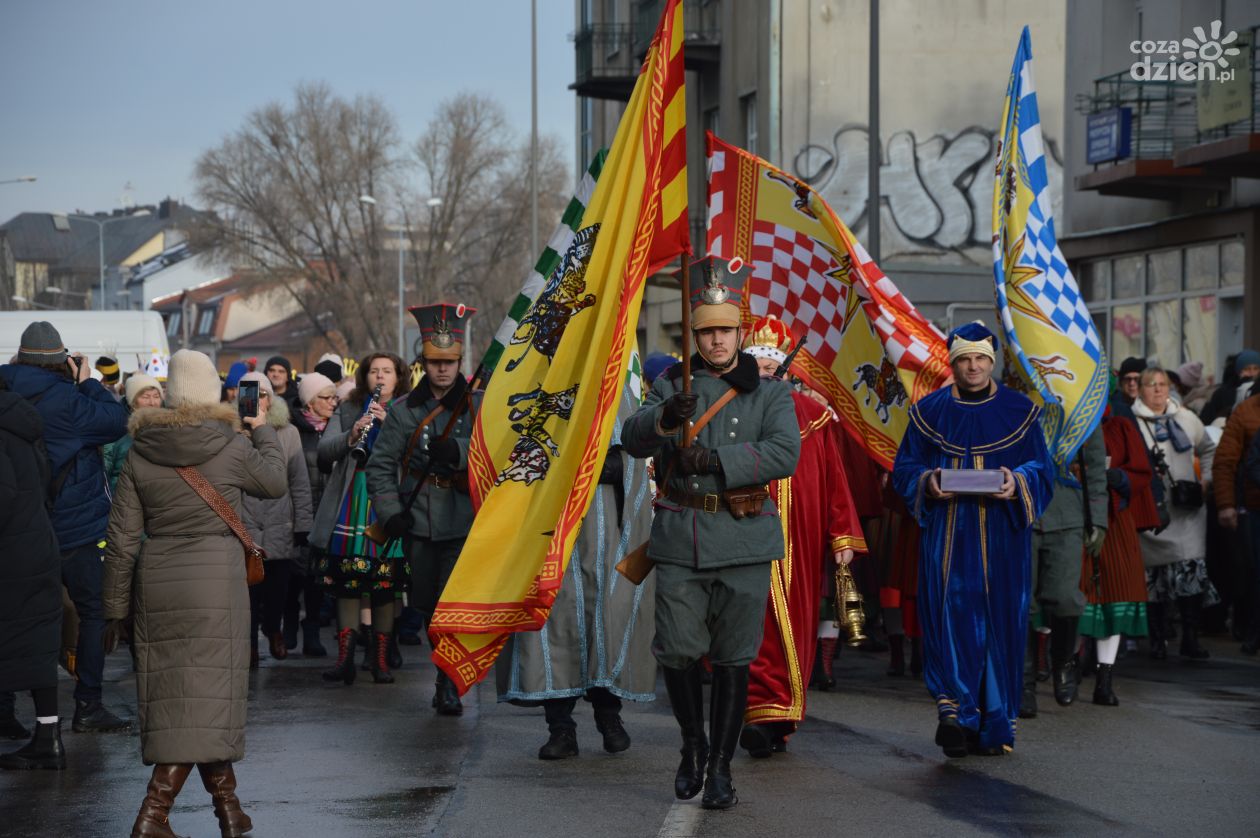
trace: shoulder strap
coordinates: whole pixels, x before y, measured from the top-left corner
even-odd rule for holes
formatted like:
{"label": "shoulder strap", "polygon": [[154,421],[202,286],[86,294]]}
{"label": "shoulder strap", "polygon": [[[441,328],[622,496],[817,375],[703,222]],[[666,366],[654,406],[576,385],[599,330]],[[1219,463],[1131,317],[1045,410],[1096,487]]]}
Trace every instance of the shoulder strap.
{"label": "shoulder strap", "polygon": [[716,415],[720,410],[738,395],[738,391],[735,387],[731,387],[703,413],[699,419],[688,429],[685,435],[686,445],[690,445],[695,439],[699,433]]}
{"label": "shoulder strap", "polygon": [[256,546],[238,515],[228,502],[195,467],[178,467],[174,469],[180,476],[211,508],[224,522],[240,541],[247,555],[254,554],[265,557],[264,552]]}
{"label": "shoulder strap", "polygon": [[411,435],[405,450],[404,457],[399,465],[404,470],[410,467],[411,458],[415,448],[423,432],[426,428],[445,407],[440,403],[435,408],[423,418]]}

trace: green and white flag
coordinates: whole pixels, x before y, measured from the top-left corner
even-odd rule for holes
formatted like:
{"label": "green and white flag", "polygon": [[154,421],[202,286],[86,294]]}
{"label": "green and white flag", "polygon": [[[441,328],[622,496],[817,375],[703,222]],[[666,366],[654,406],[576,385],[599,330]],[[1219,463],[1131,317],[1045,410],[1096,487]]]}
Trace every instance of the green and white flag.
{"label": "green and white flag", "polygon": [[520,322],[543,290],[548,279],[560,263],[563,254],[567,252],[580,226],[587,204],[591,197],[607,154],[607,149],[598,152],[577,187],[556,230],[525,281],[523,286],[488,348],[482,361],[483,385],[497,366],[505,349],[511,342]]}

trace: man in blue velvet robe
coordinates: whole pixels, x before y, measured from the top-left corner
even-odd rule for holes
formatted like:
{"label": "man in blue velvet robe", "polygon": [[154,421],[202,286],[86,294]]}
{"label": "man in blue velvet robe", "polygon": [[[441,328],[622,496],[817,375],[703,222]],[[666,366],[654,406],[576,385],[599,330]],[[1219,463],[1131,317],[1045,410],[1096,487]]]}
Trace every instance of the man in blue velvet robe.
{"label": "man in blue velvet robe", "polygon": [[[910,409],[910,422],[892,470],[895,487],[922,526],[918,604],[923,630],[924,680],[938,707],[939,723],[935,740],[951,758],[976,753],[999,756],[1012,748],[1021,693],[1021,676],[1030,592],[1031,527],[1051,499],[1055,471],[1040,426],[1040,409],[1025,396],[998,383],[992,375],[998,347],[996,337],[978,322],[954,329],[947,339],[956,383],[924,397]],[[1001,469],[1002,490],[991,494],[948,493],[941,490],[941,469]]]}

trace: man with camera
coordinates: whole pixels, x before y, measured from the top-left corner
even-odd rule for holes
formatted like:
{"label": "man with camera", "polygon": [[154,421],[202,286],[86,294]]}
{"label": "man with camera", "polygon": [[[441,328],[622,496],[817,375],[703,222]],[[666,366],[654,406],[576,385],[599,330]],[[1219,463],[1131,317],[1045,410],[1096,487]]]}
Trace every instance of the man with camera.
{"label": "man with camera", "polygon": [[28,399],[43,419],[46,448],[52,475],[49,497],[62,560],[62,578],[80,619],[77,653],[77,678],[73,727],[76,732],[124,731],[131,725],[111,713],[102,705],[103,649],[102,562],[111,503],[105,477],[100,447],[126,434],[127,409],[91,376],[91,367],[84,355],[68,353],[54,325],[41,321],[32,323],[23,333],[16,362],[0,367],[0,373],[9,389]]}

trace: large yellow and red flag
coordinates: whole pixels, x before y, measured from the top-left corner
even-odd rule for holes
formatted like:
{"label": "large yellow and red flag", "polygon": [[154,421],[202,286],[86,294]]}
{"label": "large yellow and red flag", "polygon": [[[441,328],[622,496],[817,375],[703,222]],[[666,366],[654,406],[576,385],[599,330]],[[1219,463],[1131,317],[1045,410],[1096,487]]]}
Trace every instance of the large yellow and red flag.
{"label": "large yellow and red flag", "polygon": [[471,492],[481,503],[469,537],[429,625],[435,661],[462,693],[485,676],[511,633],[539,629],[545,622],[560,586],[581,521],[591,501],[605,457],[635,335],[646,277],[683,253],[690,253],[686,179],[685,97],[681,0],[669,0],[608,156],[572,241],[536,300],[521,319],[486,390],[474,428],[468,457]]}
{"label": "large yellow and red flag", "polygon": [[758,157],[707,134],[708,171],[708,254],[728,261],[737,259],[752,268],[744,286],[741,304],[747,325],[760,316],[773,315],[783,321],[803,344],[791,371],[827,397],[852,432],[876,461],[889,470],[905,430],[909,404],[947,382],[951,374],[944,337],[887,278],[831,207],[809,186]]}

